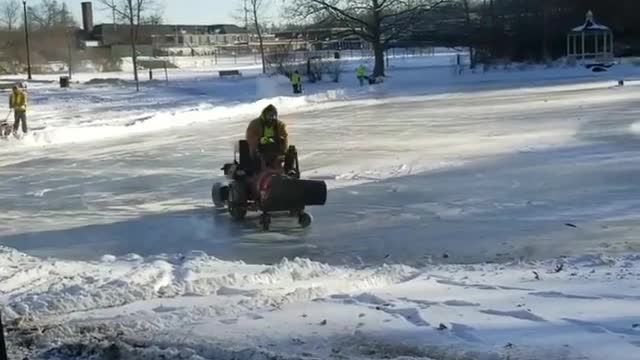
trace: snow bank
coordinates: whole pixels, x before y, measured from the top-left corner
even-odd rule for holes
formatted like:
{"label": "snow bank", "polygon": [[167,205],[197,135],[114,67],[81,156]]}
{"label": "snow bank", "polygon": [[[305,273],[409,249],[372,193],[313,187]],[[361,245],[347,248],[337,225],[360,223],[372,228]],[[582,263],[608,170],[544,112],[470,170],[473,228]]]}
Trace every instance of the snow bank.
{"label": "snow bank", "polygon": [[[337,354],[346,359],[386,358],[457,359],[600,359],[605,358],[634,359],[640,335],[640,319],[637,313],[637,303],[640,299],[640,256],[631,255],[612,258],[596,255],[539,262],[515,262],[507,264],[429,265],[417,269],[393,264],[361,269],[331,266],[304,259],[285,260],[273,265],[255,265],[223,261],[198,252],[185,255],[163,255],[144,258],[134,255],[121,257],[105,256],[100,261],[78,262],[38,259],[4,247],[0,251],[0,301],[6,304],[4,312],[9,325],[9,343],[13,353],[48,358],[75,358],[106,357],[114,351],[134,360],[164,356],[184,358],[257,359],[327,358]],[[28,339],[31,349],[20,347]]]}
{"label": "snow bank", "polygon": [[[130,136],[188,126],[206,122],[221,122],[242,119],[249,119],[257,116],[267,105],[272,104],[276,106],[282,114],[289,114],[304,111],[325,109],[343,104],[331,102],[348,99],[343,91],[328,91],[323,93],[299,97],[280,96],[265,98],[254,102],[225,105],[213,105],[204,103],[198,106],[169,111],[160,111],[148,114],[142,114],[134,118],[128,117],[117,119],[103,119],[101,123],[88,125],[80,124],[70,124],[63,127],[49,127],[31,132],[21,140],[21,145],[35,146],[90,142],[98,140]],[[261,92],[266,94],[274,91],[267,86],[261,87]]]}
{"label": "snow bank", "polygon": [[[9,294],[5,310],[11,317],[22,316],[55,315],[126,305],[139,301],[184,296],[228,295],[251,294],[258,302],[277,297],[279,302],[305,301],[338,291],[362,290],[390,285],[410,278],[416,272],[412,268],[401,266],[388,266],[367,270],[357,271],[329,266],[304,259],[284,260],[280,263],[270,266],[247,265],[241,262],[225,262],[200,252],[183,255],[165,255],[142,258],[136,255],[122,257],[104,256],[102,261],[90,262],[43,261],[4,247],[0,247],[0,293]],[[279,291],[277,287],[286,287],[286,291]]]}

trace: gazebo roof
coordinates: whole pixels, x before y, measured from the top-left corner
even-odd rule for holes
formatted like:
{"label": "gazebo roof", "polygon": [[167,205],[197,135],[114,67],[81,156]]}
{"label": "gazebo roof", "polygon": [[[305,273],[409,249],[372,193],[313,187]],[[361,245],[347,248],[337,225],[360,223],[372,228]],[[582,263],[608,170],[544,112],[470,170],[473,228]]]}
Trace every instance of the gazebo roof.
{"label": "gazebo roof", "polygon": [[586,20],[584,24],[580,26],[576,27],[571,30],[573,32],[606,32],[610,31],[610,28],[604,25],[599,24],[594,20],[592,11],[588,11],[586,16]]}

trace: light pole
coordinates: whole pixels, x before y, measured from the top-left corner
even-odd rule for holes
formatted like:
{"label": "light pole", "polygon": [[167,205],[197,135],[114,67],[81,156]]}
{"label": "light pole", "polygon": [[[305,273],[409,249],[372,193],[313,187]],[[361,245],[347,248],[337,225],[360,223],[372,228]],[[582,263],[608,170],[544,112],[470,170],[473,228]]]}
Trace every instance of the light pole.
{"label": "light pole", "polygon": [[31,80],[32,78],[30,55],[29,37],[28,22],[27,13],[26,0],[23,0],[24,18],[25,37],[26,41],[27,64],[28,66],[28,79]]}
{"label": "light pole", "polygon": [[73,35],[73,27],[69,27],[68,34],[67,32],[68,52],[68,68],[69,78],[71,81],[72,75],[72,60],[73,62],[72,55],[72,48],[73,44],[72,42],[74,39],[72,33]]}
{"label": "light pole", "polygon": [[4,331],[2,321],[2,315],[0,311],[0,360],[6,360],[8,359],[7,355],[6,346],[4,335]]}

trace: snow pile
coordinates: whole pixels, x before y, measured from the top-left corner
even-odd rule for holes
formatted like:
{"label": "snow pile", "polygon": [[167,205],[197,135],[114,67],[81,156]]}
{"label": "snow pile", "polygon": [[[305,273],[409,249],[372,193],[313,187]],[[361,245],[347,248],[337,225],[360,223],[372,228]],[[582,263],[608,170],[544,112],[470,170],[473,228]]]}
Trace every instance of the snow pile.
{"label": "snow pile", "polygon": [[[119,257],[105,256],[102,261],[90,263],[58,261],[41,261],[1,246],[0,251],[0,292],[9,294],[6,310],[12,317],[63,314],[124,305],[147,300],[185,296],[229,295],[234,294],[252,293],[259,302],[267,298],[278,297],[280,302],[303,301],[337,291],[360,290],[391,285],[411,277],[416,270],[401,266],[384,266],[376,269],[356,272],[317,263],[305,259],[285,260],[273,266],[247,265],[241,262],[226,262],[199,252],[186,255],[167,255],[144,258],[134,255]],[[292,290],[282,292],[278,288],[283,286]]]}
{"label": "snow pile", "polygon": [[[225,359],[294,359],[310,357],[325,358],[338,354],[344,359],[387,358],[453,359],[464,358],[501,359],[598,359],[609,356],[632,360],[640,339],[640,318],[637,313],[637,303],[640,299],[640,256],[607,257],[595,255],[538,262],[515,262],[507,264],[428,265],[418,269],[394,264],[360,269],[330,266],[305,259],[285,260],[272,266],[223,261],[197,252],[187,255],[105,257],[100,261],[78,262],[37,259],[3,247],[0,251],[0,299],[6,303],[4,311],[8,320],[10,348],[17,354],[40,354],[40,358],[89,358],[98,354],[102,358],[115,351],[135,360],[173,355],[186,359],[216,358]],[[31,344],[28,348],[15,345],[27,342]]]}

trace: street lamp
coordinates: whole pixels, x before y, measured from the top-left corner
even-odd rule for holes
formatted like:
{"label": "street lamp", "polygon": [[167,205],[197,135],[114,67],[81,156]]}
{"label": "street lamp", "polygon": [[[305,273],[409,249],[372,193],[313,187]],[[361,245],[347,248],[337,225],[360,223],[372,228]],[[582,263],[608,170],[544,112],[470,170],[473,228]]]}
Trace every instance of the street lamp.
{"label": "street lamp", "polygon": [[24,18],[24,27],[25,31],[26,47],[27,58],[28,72],[28,79],[31,80],[32,78],[30,55],[29,37],[28,24],[27,11],[26,0],[23,0]]}

